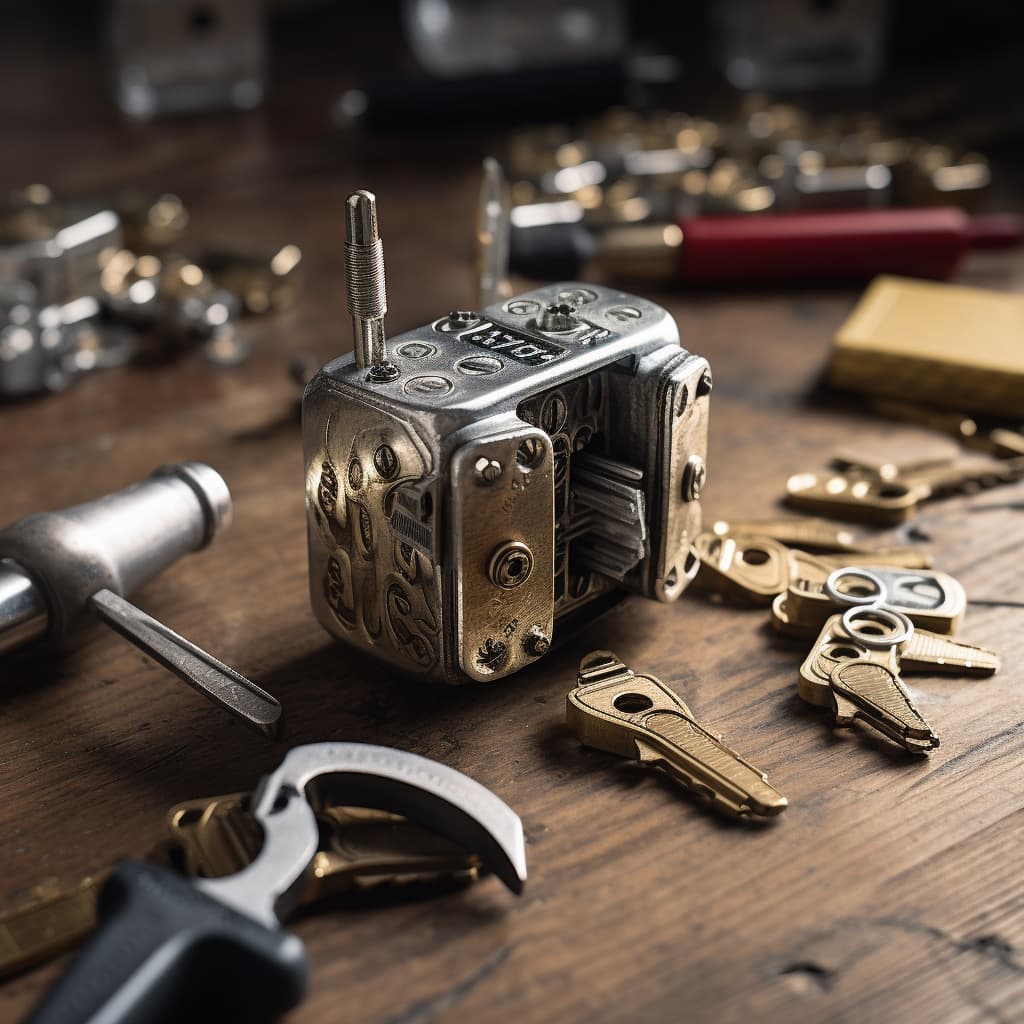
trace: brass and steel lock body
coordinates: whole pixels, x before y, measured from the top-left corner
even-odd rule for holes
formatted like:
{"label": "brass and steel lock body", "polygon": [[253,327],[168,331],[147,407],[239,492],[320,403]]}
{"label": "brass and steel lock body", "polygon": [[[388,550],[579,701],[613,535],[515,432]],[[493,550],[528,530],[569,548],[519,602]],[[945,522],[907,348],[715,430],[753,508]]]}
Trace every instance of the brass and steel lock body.
{"label": "brass and steel lock body", "polygon": [[666,310],[644,299],[592,284],[556,284],[474,312],[454,312],[397,337],[370,362],[365,346],[322,367],[305,390],[303,409],[311,597],[316,616],[331,633],[407,672],[448,683],[493,681],[525,668],[548,651],[554,635],[617,593],[629,591],[666,602],[675,600],[697,572],[693,543],[700,530],[700,492],[704,481],[710,376],[707,360],[681,349],[676,324]]}

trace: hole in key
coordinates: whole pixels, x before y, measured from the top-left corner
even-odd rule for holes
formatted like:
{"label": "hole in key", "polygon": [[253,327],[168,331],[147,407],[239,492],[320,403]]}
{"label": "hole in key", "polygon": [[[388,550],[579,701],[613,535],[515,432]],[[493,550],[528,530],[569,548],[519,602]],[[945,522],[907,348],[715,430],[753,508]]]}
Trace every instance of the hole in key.
{"label": "hole in key", "polygon": [[743,550],[740,555],[741,560],[750,565],[762,565],[768,562],[770,557],[768,552],[759,548],[749,548]]}
{"label": "hole in key", "polygon": [[854,648],[850,647],[838,646],[830,649],[828,653],[832,657],[839,659],[855,659],[860,657],[860,652]]}
{"label": "hole in key", "polygon": [[638,713],[649,709],[653,707],[653,701],[646,695],[630,692],[617,695],[612,703],[615,709],[625,713]]}
{"label": "hole in key", "polygon": [[905,497],[908,493],[908,489],[904,486],[896,484],[888,484],[879,488],[877,493],[881,497],[887,499],[897,499]]}

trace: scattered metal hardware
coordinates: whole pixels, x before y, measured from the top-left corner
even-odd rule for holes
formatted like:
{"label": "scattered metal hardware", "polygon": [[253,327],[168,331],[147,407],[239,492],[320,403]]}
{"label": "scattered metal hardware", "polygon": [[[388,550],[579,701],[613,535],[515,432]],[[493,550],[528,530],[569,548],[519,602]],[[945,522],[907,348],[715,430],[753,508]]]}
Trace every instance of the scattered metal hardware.
{"label": "scattered metal hardware", "polygon": [[455,311],[385,344],[383,266],[373,197],[362,191],[350,197],[349,297],[356,333],[356,352],[326,365],[306,388],[303,409],[312,605],[328,631],[408,672],[452,683],[501,679],[535,662],[576,613],[630,590],[664,602],[677,599],[699,567],[692,543],[699,531],[711,375],[706,361],[680,348],[676,325],[663,309],[640,298],[592,285],[556,284],[477,311]]}
{"label": "scattered metal hardware", "polygon": [[[521,820],[495,794],[453,769],[418,756],[388,748],[360,744],[326,743],[295,748],[254,793],[251,813],[263,835],[262,845],[249,866],[224,877],[189,880],[148,862],[122,861],[106,882],[100,904],[100,930],[29,1018],[36,1024],[99,1018],[117,1005],[119,1015],[139,1021],[182,1019],[180,1014],[228,997],[234,1014],[249,1019],[284,1013],[302,1000],[307,986],[308,964],[301,941],[280,926],[302,903],[321,843],[316,807],[364,803],[402,815],[475,855],[514,892],[520,892],[527,876]],[[195,956],[198,946],[219,951]],[[177,983],[165,984],[171,971]]]}
{"label": "scattered metal hardware", "polygon": [[813,118],[807,110],[750,93],[735,117],[717,121],[681,113],[642,114],[618,108],[579,126],[553,124],[517,132],[511,137],[505,158],[515,207],[550,200],[573,200],[588,222],[595,226],[716,213],[828,207],[964,203],[990,186],[988,163],[982,154],[962,153],[918,139],[905,138],[869,114]]}
{"label": "scattered metal hardware", "polygon": [[264,5],[243,0],[206,0],[198,5],[190,0],[115,0],[110,9],[109,24],[116,101],[121,111],[133,119],[146,120],[165,115],[228,109],[249,110],[261,105],[266,89]]}
{"label": "scattered metal hardware", "polygon": [[[324,805],[316,808],[321,838],[298,903],[305,907],[340,898],[360,898],[402,890],[412,893],[442,891],[474,883],[480,876],[480,858],[401,816],[367,808]],[[249,809],[249,794],[233,795],[190,801],[175,806],[167,813],[167,834],[146,859],[192,878],[217,878],[243,871],[255,860],[262,846],[264,833]],[[96,897],[108,873],[86,878],[70,889],[61,889],[53,878],[36,886],[27,903],[0,918],[0,929],[7,939],[0,953],[0,978],[8,977],[46,961],[81,942],[96,926]]]}
{"label": "scattered metal hardware", "polygon": [[292,243],[277,248],[243,247],[235,245],[205,246],[198,252],[195,262],[207,272],[215,285],[238,297],[245,312],[257,315],[289,309],[296,303],[302,257],[301,249]]}
{"label": "scattered metal hardware", "polygon": [[274,698],[230,668],[124,599],[188,552],[205,547],[230,520],[231,498],[225,481],[214,469],[199,462],[164,466],[146,480],[83,505],[27,517],[0,531],[0,654],[36,640],[62,646],[88,618],[97,617],[208,698],[261,733],[275,736],[280,726],[281,706]]}
{"label": "scattered metal hardware", "polygon": [[83,373],[119,366],[148,354],[163,357],[200,345],[208,362],[231,367],[247,359],[252,347],[237,319],[243,313],[259,314],[286,308],[296,299],[302,252],[293,244],[274,249],[232,246],[207,247],[188,257],[177,252],[189,215],[180,198],[169,193],[155,198],[126,192],[112,208],[59,202],[45,185],[33,185],[14,193],[0,220],[0,398],[14,398],[61,390]]}
{"label": "scattered metal hardware", "polygon": [[583,744],[660,767],[686,788],[737,815],[767,817],[778,815],[787,807],[787,800],[768,784],[767,776],[726,746],[721,738],[699,724],[685,703],[659,680],[648,674],[637,675],[609,651],[595,651],[580,662],[578,685],[568,694],[566,713],[569,727]]}
{"label": "scattered metal hardware", "polygon": [[115,207],[122,223],[124,247],[134,252],[145,253],[156,253],[164,251],[179,242],[188,226],[190,215],[181,198],[175,194],[167,193],[155,197],[139,192],[130,191],[118,194]]}

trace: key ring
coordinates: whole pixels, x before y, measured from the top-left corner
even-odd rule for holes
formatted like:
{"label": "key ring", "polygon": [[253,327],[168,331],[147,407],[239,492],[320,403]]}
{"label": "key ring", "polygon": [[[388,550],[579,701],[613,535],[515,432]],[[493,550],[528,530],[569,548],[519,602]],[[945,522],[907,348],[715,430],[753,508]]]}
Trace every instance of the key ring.
{"label": "key ring", "polygon": [[[841,622],[844,630],[850,638],[866,647],[877,650],[884,650],[898,646],[910,640],[914,633],[913,622],[904,614],[881,604],[874,605],[857,605],[850,607],[843,613]],[[869,632],[857,623],[863,619],[877,627],[888,627],[888,632]]]}
{"label": "key ring", "polygon": [[[825,581],[824,588],[827,595],[837,604],[858,607],[885,604],[888,599],[888,589],[879,577],[867,570],[854,567],[844,567],[833,571]],[[870,585],[874,592],[868,595],[858,595],[839,590],[839,582],[845,579],[851,579],[861,581]]]}

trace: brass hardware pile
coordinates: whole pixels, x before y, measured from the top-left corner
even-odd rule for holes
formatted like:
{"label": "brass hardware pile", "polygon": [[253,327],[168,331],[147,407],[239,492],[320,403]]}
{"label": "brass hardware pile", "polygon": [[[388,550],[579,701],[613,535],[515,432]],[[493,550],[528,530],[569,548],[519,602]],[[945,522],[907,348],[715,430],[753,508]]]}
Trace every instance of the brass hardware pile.
{"label": "brass hardware pile", "polygon": [[570,212],[556,204],[576,203],[577,213],[593,226],[719,213],[750,213],[779,210],[951,203],[970,206],[989,188],[991,174],[986,156],[900,135],[871,114],[816,118],[798,107],[752,97],[735,119],[723,120],[660,112],[650,116],[618,109],[576,129],[557,125],[518,133],[510,141],[506,158],[514,207],[530,208],[513,213],[513,225],[563,220]]}
{"label": "brass hardware pile", "polygon": [[[861,721],[911,753],[925,753],[939,744],[939,738],[916,706],[901,676],[907,671],[948,672],[963,675],[992,675],[1000,665],[995,652],[951,639],[963,617],[967,601],[963,587],[953,576],[927,568],[930,558],[914,549],[879,548],[857,540],[850,531],[821,520],[785,519],[715,524],[713,530],[697,538],[703,562],[699,578],[707,589],[734,603],[770,607],[771,623],[776,632],[798,639],[816,638],[799,671],[798,693],[804,701],[828,709],[838,727]],[[831,550],[831,554],[812,554],[787,544]]]}
{"label": "brass hardware pile", "polygon": [[166,358],[199,345],[208,361],[226,367],[246,360],[252,347],[238,325],[241,316],[287,308],[294,299],[301,256],[298,247],[209,246],[190,253],[184,237],[189,215],[179,197],[168,194],[152,199],[126,195],[113,205],[60,200],[45,185],[32,185],[15,193],[0,214],[0,400],[62,390],[85,372],[120,366],[142,356]]}

